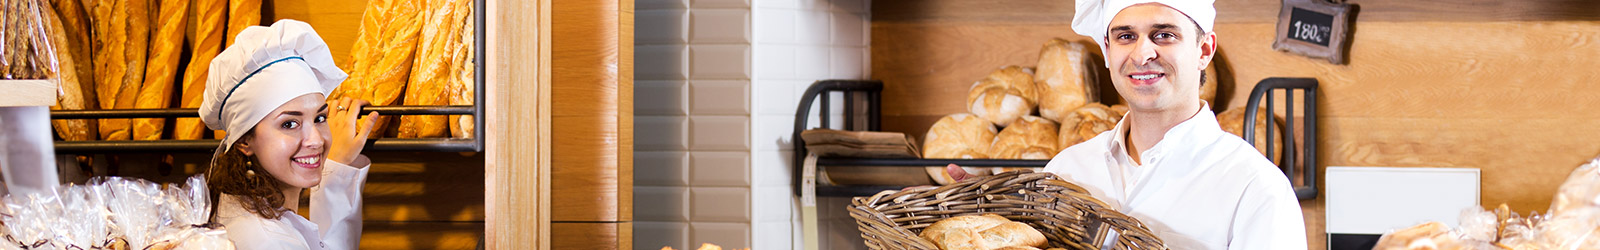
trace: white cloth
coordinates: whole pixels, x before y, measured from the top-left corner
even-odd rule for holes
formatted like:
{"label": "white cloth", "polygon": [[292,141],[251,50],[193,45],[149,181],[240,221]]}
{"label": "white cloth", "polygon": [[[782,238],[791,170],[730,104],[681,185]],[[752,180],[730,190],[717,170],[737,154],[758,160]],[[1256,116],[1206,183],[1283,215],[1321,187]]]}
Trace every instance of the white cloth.
{"label": "white cloth", "polygon": [[199,114],[209,128],[229,131],[217,153],[224,152],[241,136],[269,113],[288,101],[306,94],[319,93],[326,95],[333,91],[348,75],[336,66],[326,44],[309,25],[300,21],[283,19],[269,27],[253,26],[246,28],[237,35],[235,42],[219,54],[211,63]]}
{"label": "white cloth", "polygon": [[362,203],[361,194],[369,169],[366,165],[358,168],[325,159],[319,186],[311,189],[310,209],[311,221],[291,211],[283,211],[278,219],[270,220],[249,212],[243,208],[237,197],[226,194],[220,194],[217,216],[217,221],[223,225],[229,239],[240,249],[325,249],[334,250],[358,248],[362,229]]}
{"label": "white cloth", "polygon": [[1196,23],[1204,30],[1212,31],[1216,15],[1216,11],[1213,5],[1214,0],[1080,0],[1075,3],[1075,11],[1071,28],[1078,34],[1093,38],[1101,47],[1102,51],[1107,49],[1107,33],[1111,20],[1124,9],[1133,5],[1145,3],[1158,3],[1174,9],[1186,15]]}
{"label": "white cloth", "polygon": [[1127,120],[1085,142],[1067,148],[1052,159],[1044,169],[1085,188],[1095,197],[1138,219],[1148,227],[1172,249],[1306,249],[1308,245],[1300,206],[1287,177],[1256,150],[1238,137],[1221,130],[1214,115],[1205,104],[1198,114],[1170,129],[1158,143],[1140,154],[1142,165],[1135,164],[1124,148]]}

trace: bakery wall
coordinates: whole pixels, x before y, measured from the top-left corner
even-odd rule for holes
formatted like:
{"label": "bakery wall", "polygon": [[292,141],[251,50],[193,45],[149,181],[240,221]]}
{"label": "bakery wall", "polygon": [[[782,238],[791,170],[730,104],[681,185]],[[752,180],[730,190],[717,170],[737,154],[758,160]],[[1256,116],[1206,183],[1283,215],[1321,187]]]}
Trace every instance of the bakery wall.
{"label": "bakery wall", "polygon": [[[1312,77],[1319,80],[1319,168],[1329,166],[1432,167],[1474,167],[1482,170],[1482,205],[1490,207],[1505,203],[1520,213],[1546,210],[1555,190],[1570,170],[1600,153],[1599,127],[1600,115],[1587,111],[1600,108],[1600,89],[1593,88],[1600,77],[1590,72],[1600,65],[1600,15],[1598,2],[1550,0],[1510,2],[1467,0],[1431,1],[1346,1],[1360,6],[1347,66],[1271,50],[1279,0],[1217,0],[1221,74],[1218,106],[1241,107],[1253,84],[1268,77]],[[966,111],[963,103],[968,85],[1000,66],[1036,64],[1038,48],[1052,36],[1093,44],[1070,30],[1073,3],[1069,1],[879,1],[872,4],[871,77],[885,82],[883,129],[921,135],[939,116]],[[1312,248],[1324,247],[1322,199],[1301,202]],[[1101,95],[1114,100],[1114,92]]]}

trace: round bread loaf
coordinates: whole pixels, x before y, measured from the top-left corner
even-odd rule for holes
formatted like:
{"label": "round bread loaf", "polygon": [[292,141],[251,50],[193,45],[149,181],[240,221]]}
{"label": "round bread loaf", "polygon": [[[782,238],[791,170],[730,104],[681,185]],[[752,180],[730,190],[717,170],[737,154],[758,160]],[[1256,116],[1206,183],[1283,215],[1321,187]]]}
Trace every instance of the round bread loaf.
{"label": "round bread loaf", "polygon": [[[1266,141],[1268,138],[1266,133],[1269,127],[1266,118],[1266,114],[1271,113],[1264,107],[1259,107],[1256,115],[1254,131],[1255,129],[1255,146],[1258,152],[1261,152],[1275,163],[1278,163],[1280,159],[1274,159],[1284,149],[1284,134],[1278,131],[1274,132],[1271,138],[1273,145],[1273,150],[1271,154],[1267,154]],[[1239,137],[1243,138],[1246,108],[1238,107],[1223,112],[1217,115],[1217,119],[1220,127],[1224,130]],[[1279,125],[1283,124],[1283,119],[1275,114],[1271,121]]]}
{"label": "round bread loaf", "polygon": [[1047,240],[1042,233],[1024,223],[1011,221],[1001,216],[993,214],[985,214],[980,216],[961,216],[940,220],[922,231],[919,236],[931,241],[942,250],[986,250],[1017,246],[1038,247],[1046,246]]}
{"label": "round bread loaf", "polygon": [[1059,127],[1056,122],[1037,116],[1024,116],[999,132],[990,148],[994,159],[1017,159],[1048,160],[1058,152],[1058,134]]}
{"label": "round bread loaf", "polygon": [[[972,114],[962,113],[945,116],[937,121],[928,131],[925,137],[923,148],[923,157],[933,159],[989,159],[988,151],[998,132],[994,125],[988,121]],[[945,170],[944,166],[926,168],[929,175],[939,184],[948,184],[954,182]],[[973,174],[984,175],[989,173],[988,168],[980,168],[966,167],[966,171]]]}
{"label": "round bread loaf", "polygon": [[1086,68],[1085,63],[1086,57],[1085,46],[1062,39],[1057,38],[1045,43],[1041,51],[1034,78],[1035,83],[1039,90],[1039,101],[1038,107],[1040,116],[1053,120],[1059,120],[1067,114],[1087,103],[1097,102],[1096,90],[1094,82],[1086,78]]}
{"label": "round bread loaf", "polygon": [[983,79],[973,84],[969,90],[967,102],[969,111],[974,114],[999,126],[1007,126],[1013,121],[1023,116],[1031,114],[1036,107],[1038,94],[1033,79],[1031,70],[1017,66],[1007,66],[993,72]]}
{"label": "round bread loaf", "polygon": [[1088,140],[1105,131],[1113,129],[1124,113],[1099,103],[1089,103],[1069,114],[1061,120],[1058,145],[1063,149]]}

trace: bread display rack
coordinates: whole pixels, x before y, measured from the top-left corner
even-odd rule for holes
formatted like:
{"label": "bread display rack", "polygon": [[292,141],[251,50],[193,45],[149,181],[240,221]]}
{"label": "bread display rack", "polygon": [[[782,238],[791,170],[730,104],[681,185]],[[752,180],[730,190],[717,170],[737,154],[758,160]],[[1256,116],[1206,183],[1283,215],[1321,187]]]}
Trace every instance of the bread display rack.
{"label": "bread display rack", "polygon": [[[369,106],[362,108],[361,113],[376,111],[386,116],[394,116],[394,124],[399,125],[399,115],[472,115],[474,128],[470,138],[391,138],[369,139],[367,149],[377,151],[450,152],[483,152],[485,145],[484,137],[485,93],[485,15],[473,15],[473,37],[474,105],[432,106]],[[55,141],[56,153],[64,154],[161,152],[193,152],[210,153],[218,147],[220,140],[166,140],[69,141]],[[51,110],[50,119],[148,118],[198,117],[198,108],[169,108],[161,109],[68,110]],[[473,1],[473,13],[484,13],[484,1]]]}
{"label": "bread display rack", "polygon": [[[808,153],[800,133],[811,128],[808,123],[814,103],[820,107],[817,116],[821,124],[816,127],[855,131],[879,131],[881,127],[881,114],[883,82],[875,80],[820,80],[811,85],[802,95],[795,113],[792,141],[794,154],[792,179],[796,196],[813,190],[816,196],[837,197],[871,196],[885,190],[903,189],[903,186],[837,186],[817,182],[817,173],[828,167],[877,166],[908,167],[919,168],[952,164],[975,167],[1044,167],[1049,160],[955,159],[912,159],[820,157],[815,160],[816,169],[803,168]],[[1278,146],[1266,141],[1268,150],[1276,146],[1284,147],[1283,153],[1269,158],[1281,161],[1280,168],[1292,181],[1297,174],[1304,178],[1304,186],[1295,186],[1295,192],[1300,200],[1314,199],[1317,195],[1316,152],[1316,129],[1315,125],[1317,113],[1315,95],[1318,81],[1310,78],[1269,78],[1257,83],[1246,106],[1246,117],[1255,117],[1256,108],[1263,104],[1269,111],[1280,105],[1284,106],[1285,117],[1290,117],[1281,130],[1290,135],[1286,141],[1302,143],[1286,143]],[[833,93],[842,93],[843,128],[831,128],[835,108],[831,106]],[[1254,121],[1245,123],[1245,138],[1254,138]],[[1302,97],[1304,110],[1296,110],[1294,106],[1296,94]],[[1282,103],[1274,99],[1277,90],[1285,91]],[[1266,129],[1269,137],[1278,128]],[[1245,139],[1253,145],[1253,140]]]}

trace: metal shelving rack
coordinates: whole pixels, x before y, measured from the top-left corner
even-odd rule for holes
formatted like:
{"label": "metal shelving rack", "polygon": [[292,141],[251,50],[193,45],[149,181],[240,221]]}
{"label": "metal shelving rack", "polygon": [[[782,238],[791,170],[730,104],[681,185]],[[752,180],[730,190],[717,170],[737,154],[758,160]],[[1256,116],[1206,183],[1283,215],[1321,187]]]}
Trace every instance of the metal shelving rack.
{"label": "metal shelving rack", "polygon": [[[803,163],[808,153],[801,135],[808,127],[811,108],[820,98],[820,128],[830,128],[831,93],[837,92],[844,93],[844,127],[835,129],[858,131],[880,131],[881,95],[884,83],[874,80],[823,80],[815,83],[807,89],[801,97],[795,116],[792,138],[794,153],[792,179],[796,195],[802,195],[805,184]],[[1286,136],[1291,143],[1285,143],[1283,153],[1275,159],[1282,159],[1280,169],[1290,178],[1302,169],[1306,185],[1294,187],[1300,200],[1314,199],[1317,195],[1316,184],[1316,131],[1315,126],[1317,110],[1315,104],[1316,80],[1308,78],[1269,78],[1257,84],[1247,104],[1246,117],[1255,117],[1256,108],[1264,103],[1260,100],[1272,100],[1274,90],[1288,90],[1284,103],[1288,118],[1300,114],[1303,119],[1283,124],[1284,133],[1300,132],[1305,146],[1298,149],[1292,142],[1296,137]],[[923,168],[929,166],[943,166],[949,164],[977,167],[1044,167],[1049,160],[946,159],[913,159],[820,157],[816,160],[817,172],[823,171],[827,167],[878,166]],[[817,183],[814,188],[816,196],[870,196],[882,191],[905,188],[901,186],[836,186]],[[866,126],[858,126],[855,113],[858,101],[866,102]],[[1299,90],[1305,101],[1303,114],[1293,108],[1295,90]],[[1245,139],[1253,145],[1254,121],[1245,123]],[[1273,101],[1266,101],[1264,105],[1270,110],[1276,106]],[[1276,145],[1266,141],[1269,150]],[[1268,130],[1268,137],[1272,135],[1274,127]],[[1304,127],[1296,132],[1294,127]]]}

